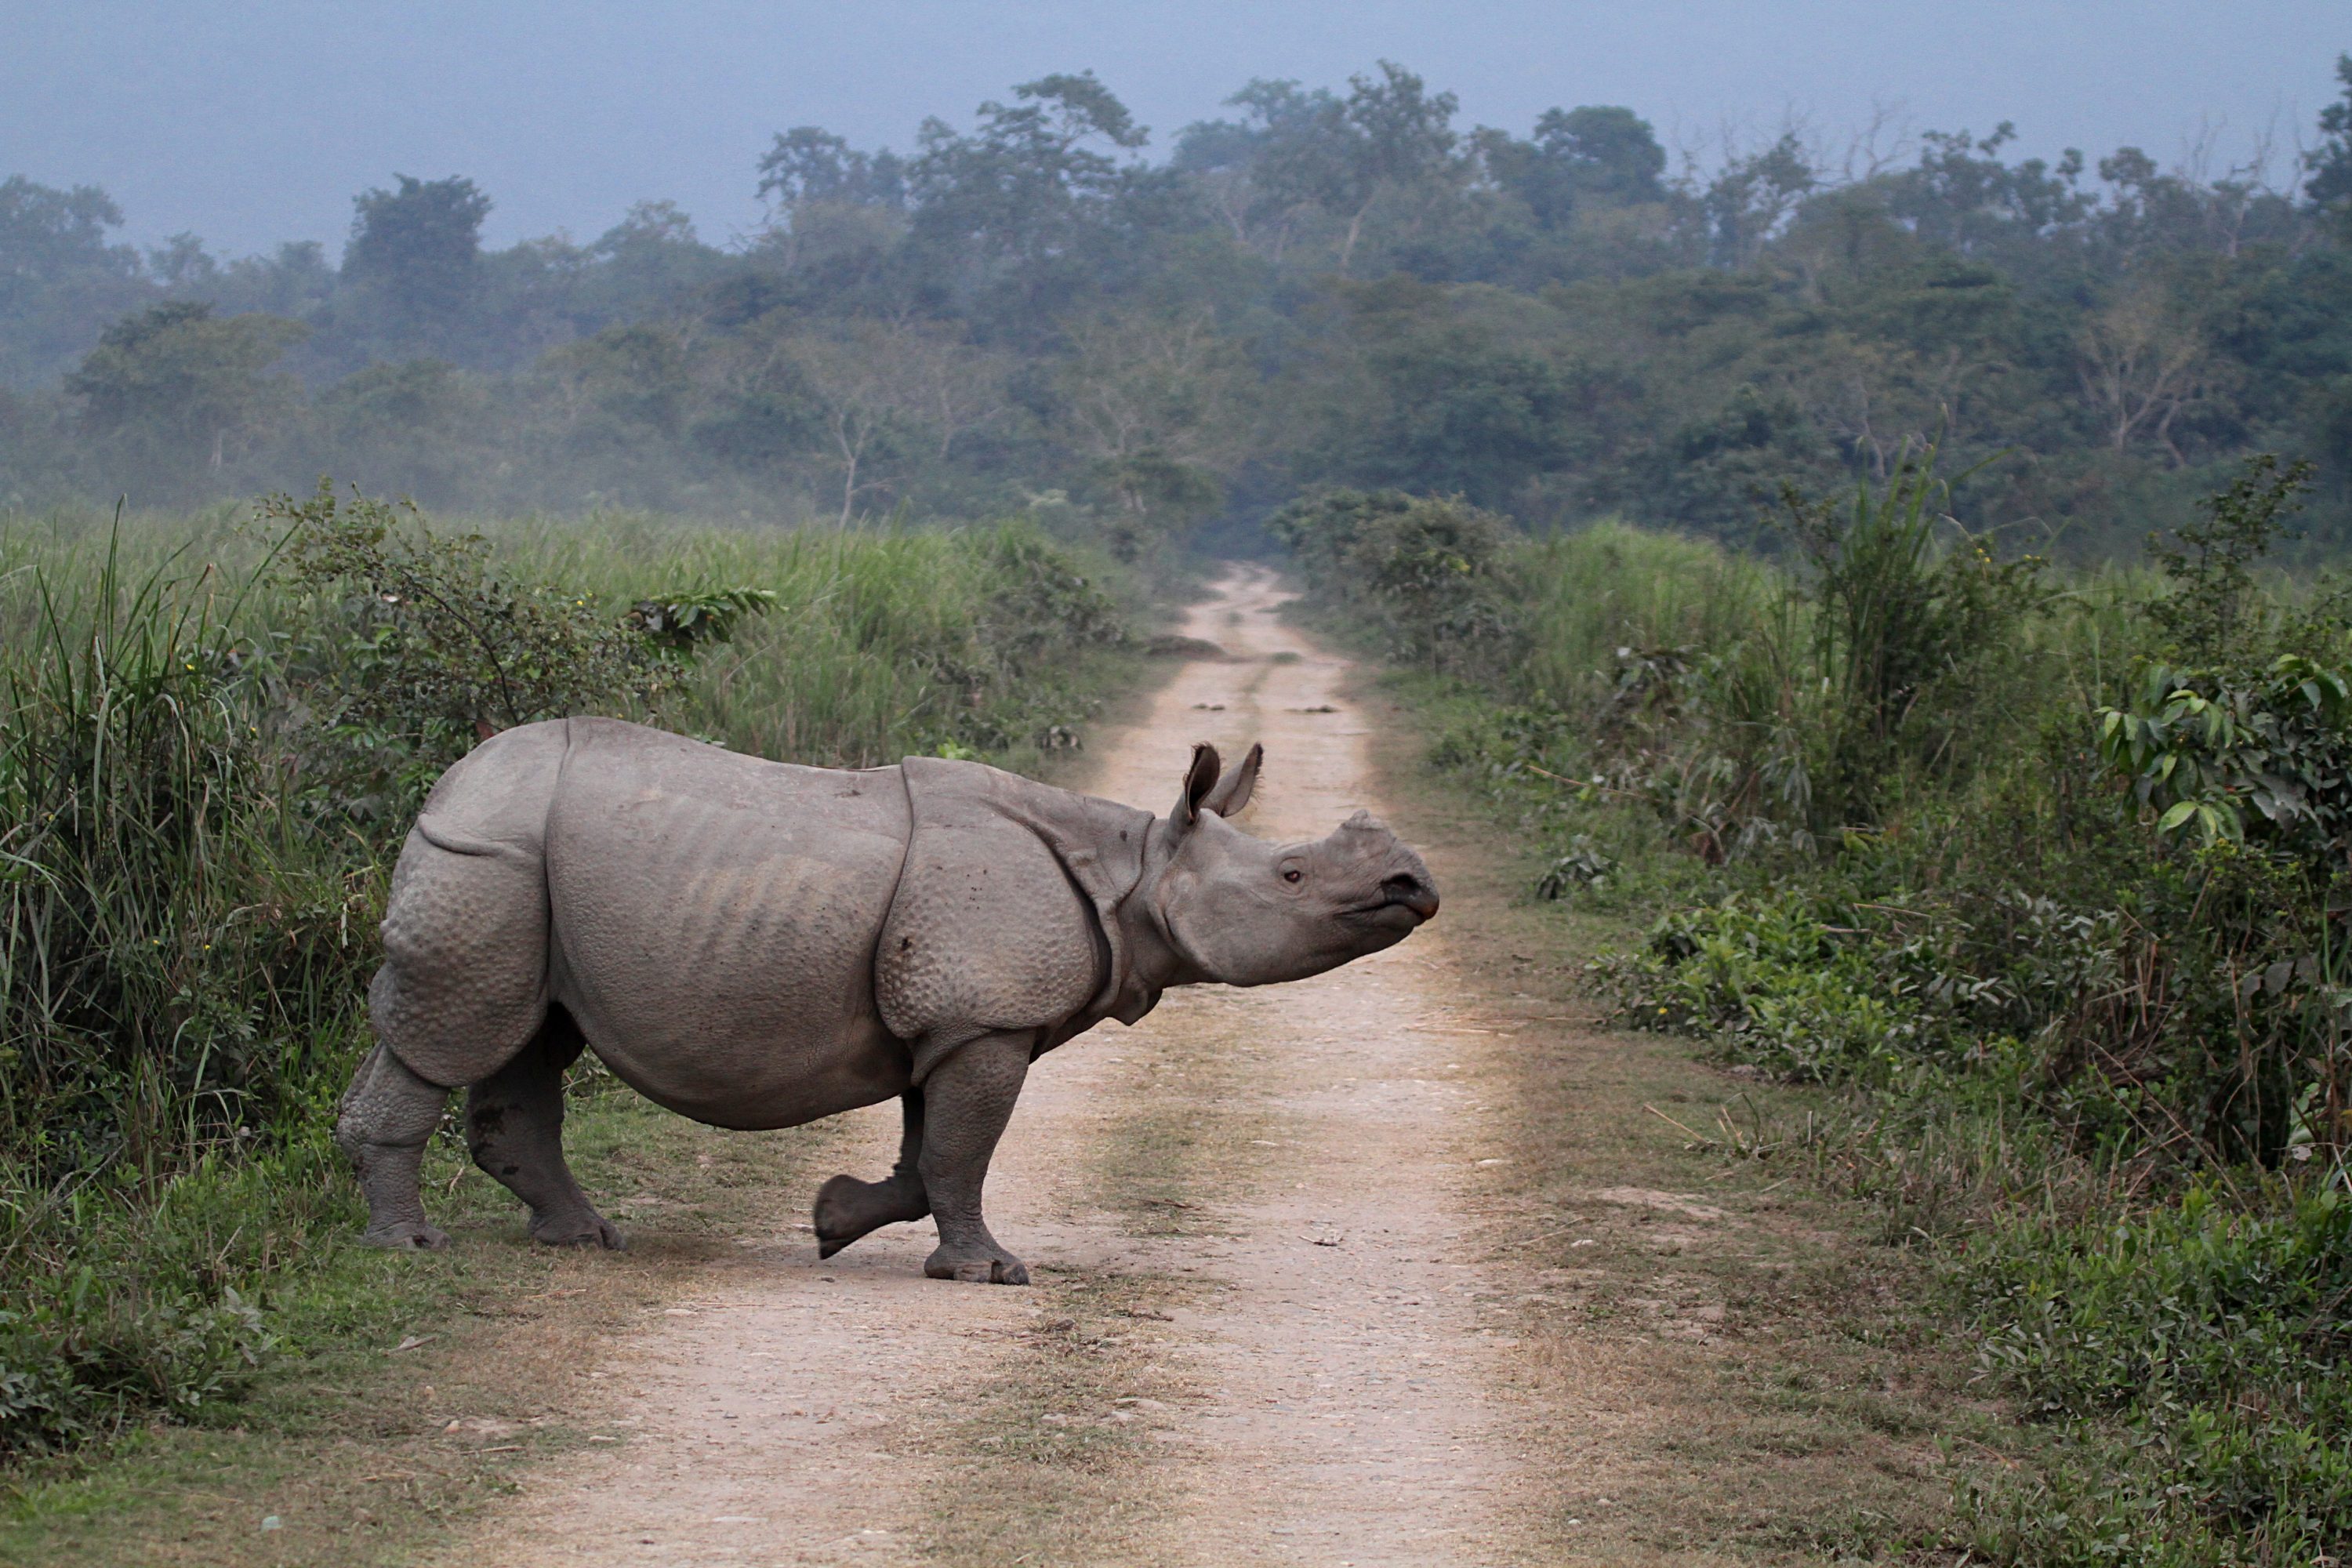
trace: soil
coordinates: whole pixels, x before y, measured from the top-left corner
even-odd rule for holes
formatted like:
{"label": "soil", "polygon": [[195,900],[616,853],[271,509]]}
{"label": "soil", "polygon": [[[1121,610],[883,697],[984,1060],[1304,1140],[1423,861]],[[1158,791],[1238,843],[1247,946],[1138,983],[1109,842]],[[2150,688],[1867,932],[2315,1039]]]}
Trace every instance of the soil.
{"label": "soil", "polygon": [[[1882,1367],[1823,1363],[1806,1388],[1741,1377],[1790,1353],[1760,1348],[1790,1311],[1757,1307],[1836,1244],[1809,1211],[1741,1174],[1707,1189],[1678,1131],[1641,1116],[1646,1096],[1696,1126],[1735,1091],[1675,1053],[1591,1032],[1520,968],[1489,825],[1422,806],[1413,817],[1450,908],[1402,946],[1312,981],[1259,990],[1182,990],[1133,1030],[1108,1024],[1041,1060],[1002,1145],[988,1192],[990,1224],[1038,1280],[1028,1289],[925,1280],[931,1225],[897,1226],[820,1263],[802,1208],[730,1239],[629,1331],[597,1340],[556,1394],[580,1446],[530,1469],[440,1550],[447,1564],[1126,1563],[1480,1564],[1719,1561],[1722,1549],[1813,1556],[1822,1543],[1779,1529],[1816,1494],[1878,1497],[1899,1513],[1938,1488],[1925,1427]],[[1273,575],[1238,568],[1181,628],[1213,652],[1188,656],[1135,722],[1096,740],[1086,788],[1156,809],[1173,797],[1193,741],[1267,748],[1263,782],[1243,826],[1269,838],[1318,837],[1361,805],[1382,813],[1381,698],[1355,668],[1286,624]],[[818,1167],[879,1174],[895,1149],[895,1107],[840,1119]],[[1588,1149],[1561,1151],[1588,1124],[1559,1100],[1565,1083],[1596,1108]]]}

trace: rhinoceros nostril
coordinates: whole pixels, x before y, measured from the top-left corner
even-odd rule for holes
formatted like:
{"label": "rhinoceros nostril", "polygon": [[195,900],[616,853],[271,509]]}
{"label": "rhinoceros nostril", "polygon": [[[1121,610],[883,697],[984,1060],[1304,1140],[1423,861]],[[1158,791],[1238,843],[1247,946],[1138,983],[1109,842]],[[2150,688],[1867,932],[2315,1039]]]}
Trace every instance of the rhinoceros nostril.
{"label": "rhinoceros nostril", "polygon": [[1405,905],[1424,920],[1433,917],[1440,904],[1435,889],[1423,879],[1407,873],[1397,873],[1383,881],[1383,889],[1390,901]]}

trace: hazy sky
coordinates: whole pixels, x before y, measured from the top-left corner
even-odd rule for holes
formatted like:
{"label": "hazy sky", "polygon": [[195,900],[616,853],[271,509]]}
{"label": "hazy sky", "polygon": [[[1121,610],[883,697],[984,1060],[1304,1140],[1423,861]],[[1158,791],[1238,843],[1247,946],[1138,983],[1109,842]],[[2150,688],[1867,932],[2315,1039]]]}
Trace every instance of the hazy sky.
{"label": "hazy sky", "polygon": [[926,114],[964,126],[977,102],[1047,71],[1094,68],[1154,131],[1154,151],[1253,76],[1332,85],[1387,57],[1460,96],[1464,121],[1525,130],[1550,106],[1623,102],[1653,120],[1669,143],[1713,144],[1725,122],[1766,132],[1794,112],[1833,141],[1892,103],[1916,126],[1986,130],[2010,118],[2032,152],[2137,143],[2170,163],[2212,122],[2233,155],[2270,128],[2287,155],[2334,92],[2333,60],[2352,47],[2352,7],[2343,0],[1946,0],[1935,5],[1838,0],[1465,0],[1411,5],[1387,0],[414,0],[414,4],[0,0],[0,174],[103,186],[121,203],[137,242],[192,229],[231,255],[295,237],[342,241],[354,192],[401,174],[471,176],[493,196],[492,243],[562,229],[593,238],[639,198],[675,198],[719,242],[756,222],[753,164],[777,130],[816,122],[866,145],[908,146]]}

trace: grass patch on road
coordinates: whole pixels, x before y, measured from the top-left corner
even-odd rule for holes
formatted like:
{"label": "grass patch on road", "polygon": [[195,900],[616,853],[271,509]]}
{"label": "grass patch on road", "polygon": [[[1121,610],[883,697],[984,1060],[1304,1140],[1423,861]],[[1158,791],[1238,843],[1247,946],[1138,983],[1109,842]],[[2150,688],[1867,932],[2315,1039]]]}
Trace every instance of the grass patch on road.
{"label": "grass patch on road", "polygon": [[1244,994],[1205,988],[1171,994],[1153,1016],[1134,1030],[1091,1042],[1087,1048],[1119,1056],[1131,1085],[1120,1094],[1118,1121],[1088,1151],[1097,1201],[1118,1215],[1129,1236],[1171,1237],[1215,1233],[1228,1226],[1231,1209],[1251,1196],[1254,1177],[1263,1181],[1279,1118],[1248,1091],[1253,1056],[1272,1048],[1252,1025],[1253,1000]]}
{"label": "grass patch on road", "polygon": [[1205,1288],[1198,1282],[1139,1272],[1059,1270],[1036,1285],[1032,1325],[985,1383],[970,1391],[967,1414],[937,1435],[947,1476],[938,1489],[927,1542],[929,1559],[978,1568],[1088,1568],[1113,1560],[1177,1500],[1155,1479],[1154,1464],[1169,1452],[1175,1411],[1195,1392],[1184,1374],[1169,1313],[1196,1302]]}

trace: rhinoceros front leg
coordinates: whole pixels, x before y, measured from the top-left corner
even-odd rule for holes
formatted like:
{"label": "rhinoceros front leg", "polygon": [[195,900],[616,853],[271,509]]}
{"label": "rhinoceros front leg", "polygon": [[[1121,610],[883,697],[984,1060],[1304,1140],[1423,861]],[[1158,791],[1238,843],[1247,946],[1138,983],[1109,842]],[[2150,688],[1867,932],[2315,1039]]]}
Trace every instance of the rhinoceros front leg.
{"label": "rhinoceros front leg", "polygon": [[1033,1035],[1024,1033],[988,1035],[962,1046],[930,1073],[925,1086],[925,1121],[919,1170],[938,1226],[940,1243],[924,1264],[929,1278],[1020,1285],[1030,1282],[1025,1266],[995,1240],[982,1219],[982,1194],[991,1158],[1012,1113],[1031,1060]]}
{"label": "rhinoceros front leg", "polygon": [[902,1138],[899,1154],[890,1175],[880,1182],[865,1182],[845,1173],[830,1178],[820,1189],[814,1204],[814,1222],[821,1259],[829,1258],[883,1225],[915,1221],[930,1213],[930,1203],[919,1167],[925,1124],[923,1091],[910,1089],[902,1098]]}
{"label": "rhinoceros front leg", "polygon": [[592,1207],[568,1167],[562,1150],[562,1073],[582,1051],[583,1040],[568,1013],[553,1007],[537,1033],[514,1061],[469,1090],[464,1122],[474,1163],[521,1198],[530,1208],[530,1234],[534,1241],[552,1246],[597,1246],[616,1250],[626,1248],[623,1234]]}

